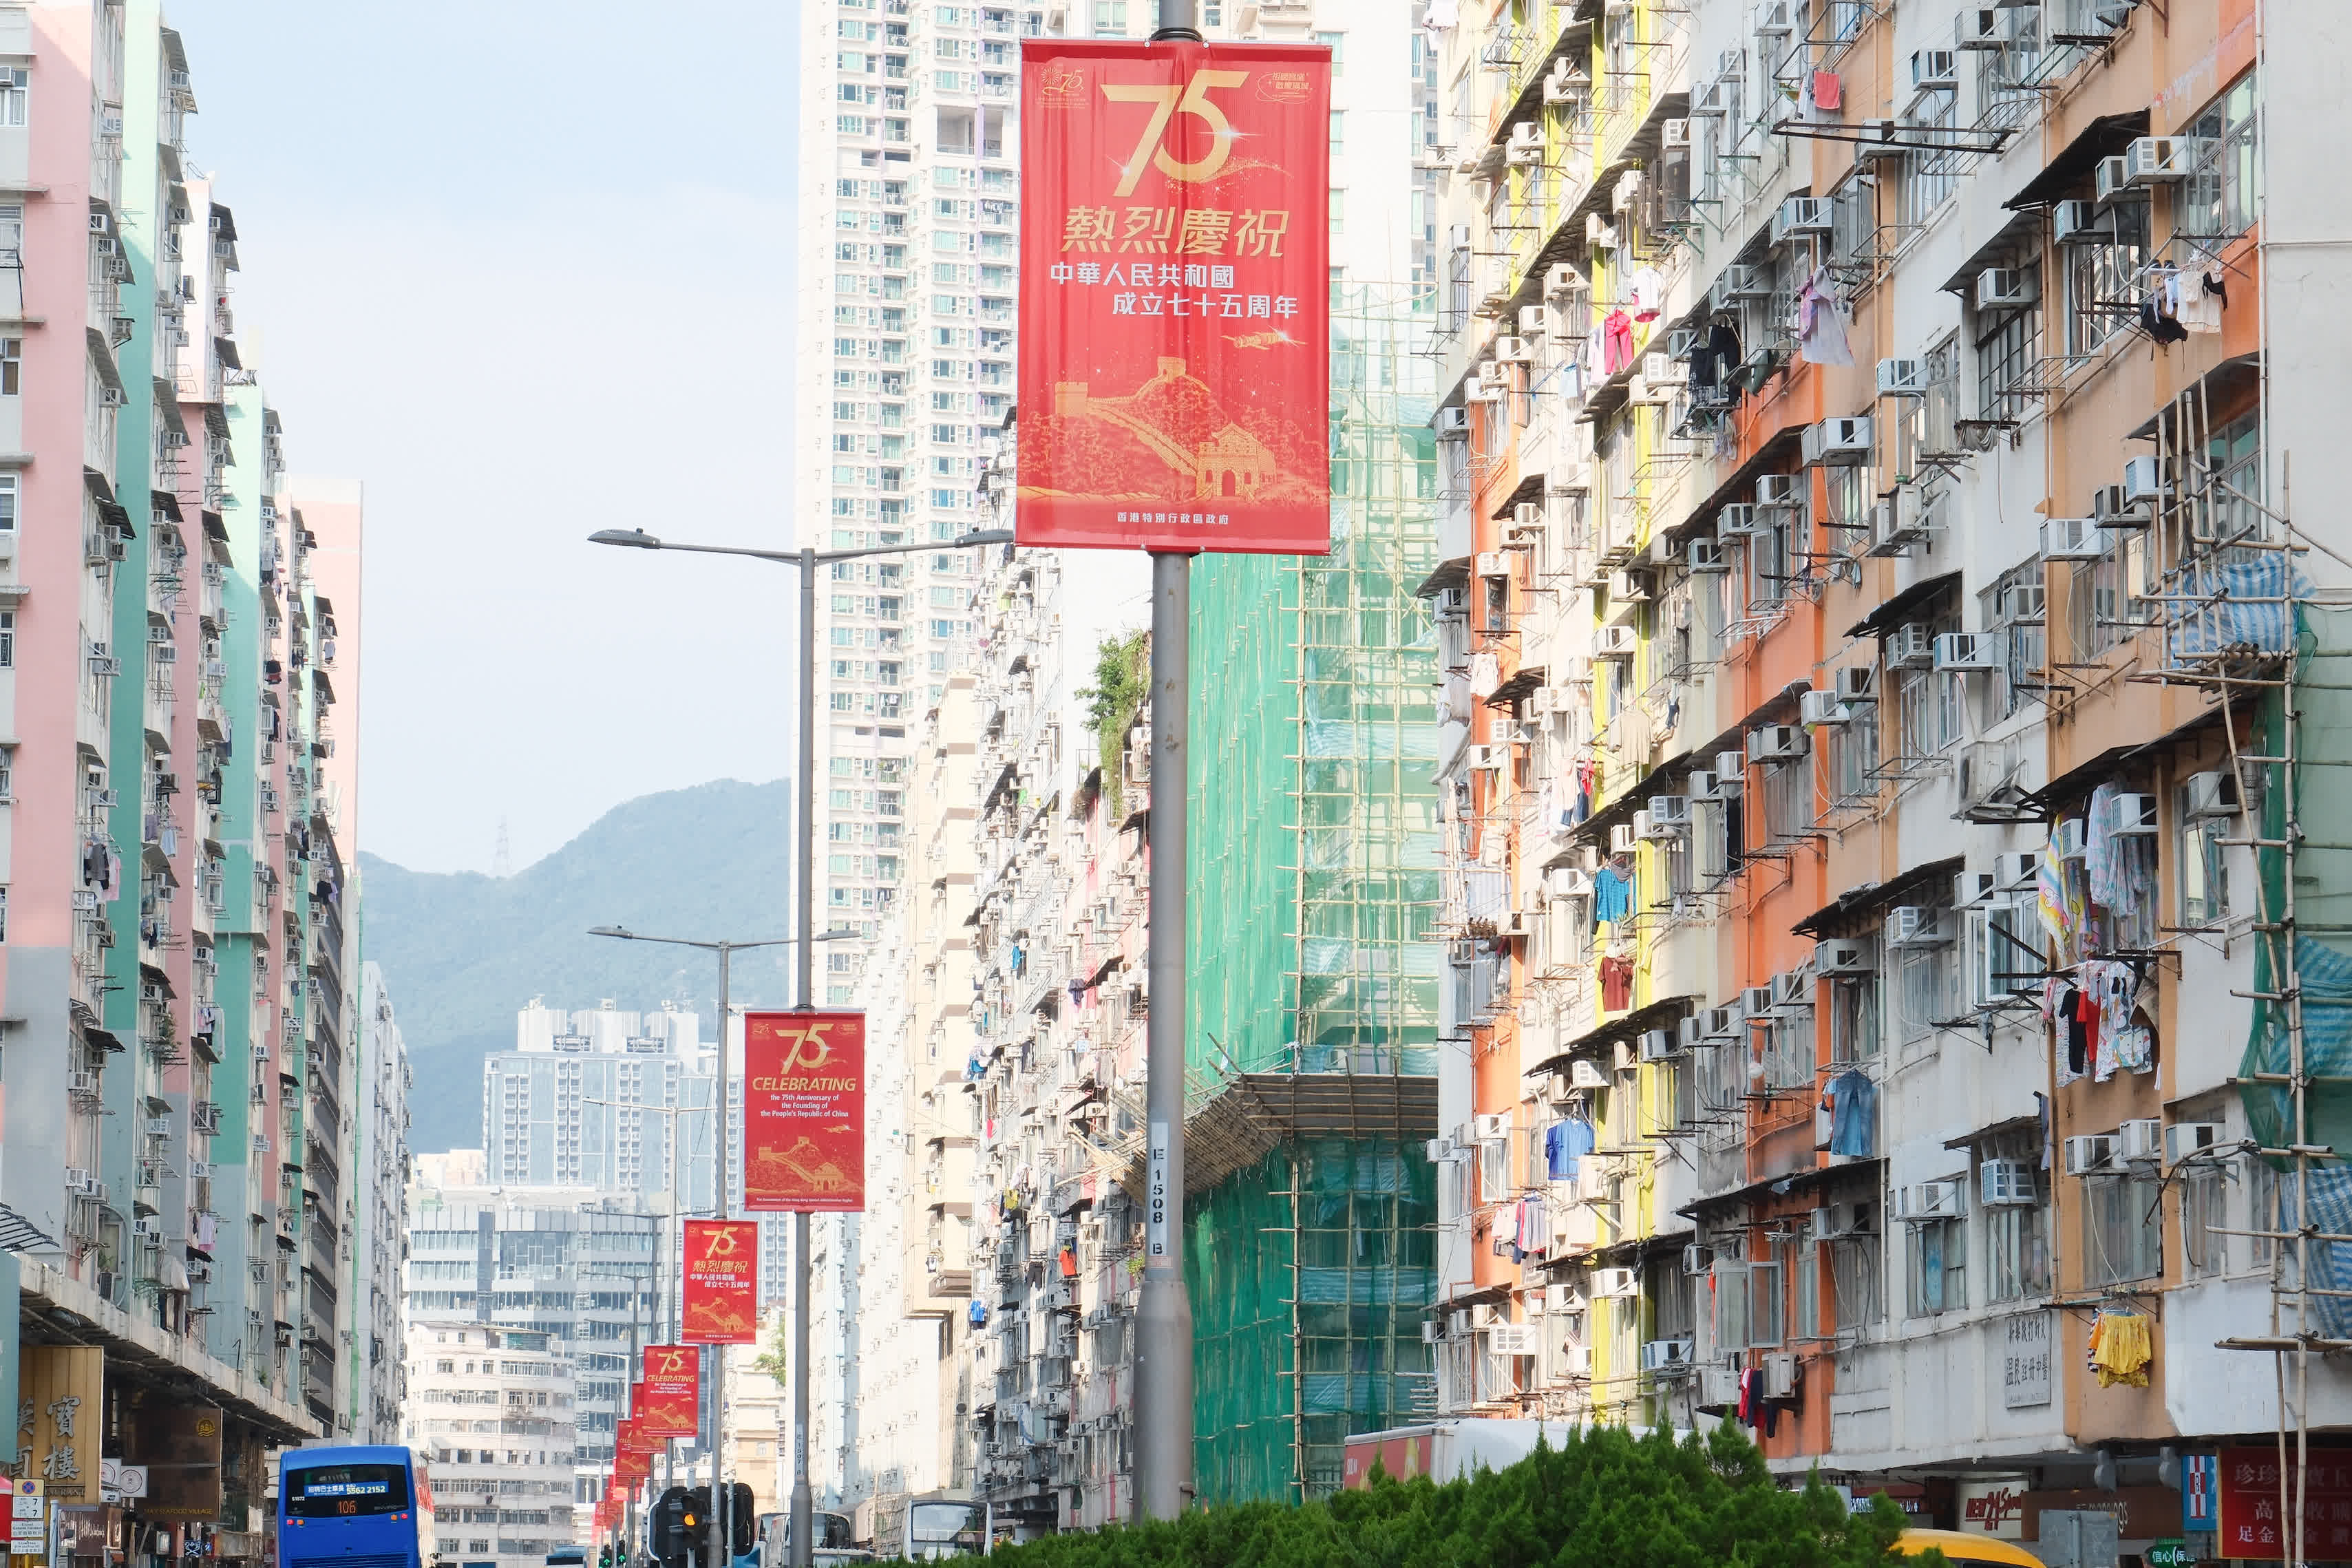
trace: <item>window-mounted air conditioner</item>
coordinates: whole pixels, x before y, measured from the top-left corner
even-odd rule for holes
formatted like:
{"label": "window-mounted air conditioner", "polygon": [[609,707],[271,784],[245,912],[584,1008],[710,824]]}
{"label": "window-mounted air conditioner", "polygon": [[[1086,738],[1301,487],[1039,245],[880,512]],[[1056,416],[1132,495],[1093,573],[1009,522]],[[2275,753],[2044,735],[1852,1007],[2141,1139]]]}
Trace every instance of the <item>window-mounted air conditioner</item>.
{"label": "window-mounted air conditioner", "polygon": [[1669,794],[1650,796],[1647,801],[1647,809],[1652,823],[1678,828],[1689,822],[1691,815],[1690,797],[1685,795]]}
{"label": "window-mounted air conditioner", "polygon": [[2093,561],[2101,558],[2106,552],[2109,543],[2096,518],[2057,518],[2045,521],[2041,527],[2042,544],[2041,552],[2045,559],[2059,561]]}
{"label": "window-mounted air conditioner", "polygon": [[1970,907],[1990,901],[1998,888],[1997,879],[1993,872],[1963,870],[1955,875],[1954,902],[1957,907]]}
{"label": "window-mounted air conditioner", "polygon": [[1925,361],[1916,358],[1886,358],[1878,360],[1876,369],[1876,391],[1880,396],[1923,396],[1927,387]]}
{"label": "window-mounted air conditioner", "polygon": [[1496,341],[1496,357],[1500,362],[1509,363],[1526,363],[1531,362],[1533,356],[1530,340],[1516,335],[1501,336]]}
{"label": "window-mounted air conditioner", "polygon": [[2109,1170],[2116,1163],[2116,1140],[2113,1134],[2072,1135],[2063,1140],[2063,1155],[2064,1171],[2071,1175],[2082,1175]]}
{"label": "window-mounted air conditioner", "polygon": [[1712,770],[1694,769],[1685,776],[1684,784],[1691,799],[1696,802],[1714,801],[1723,799],[1717,776]]}
{"label": "window-mounted air conditioner", "polygon": [[1799,236],[1812,235],[1826,236],[1831,232],[1833,219],[1832,203],[1827,198],[1792,196],[1785,199],[1774,216],[1770,229],[1770,242],[1777,245]]}
{"label": "window-mounted air conditioner", "polygon": [[2163,1127],[2159,1119],[2130,1119],[2122,1122],[2116,1130],[2116,1154],[2125,1162],[2154,1162],[2161,1157],[2163,1151]]}
{"label": "window-mounted air conditioner", "polygon": [[1620,1300],[1635,1296],[1639,1290],[1636,1271],[1626,1267],[1594,1269],[1591,1275],[1591,1295],[1594,1299]]}
{"label": "window-mounted air conditioner", "polygon": [[1755,29],[1759,36],[1776,37],[1788,36],[1794,30],[1790,16],[1790,0],[1761,0],[1756,10]]}
{"label": "window-mounted air conditioner", "polygon": [[2123,154],[2125,183],[2132,186],[2146,186],[2179,182],[2197,171],[2209,154],[2211,144],[2207,139],[2179,136],[2154,136],[2137,139],[2127,145]]}
{"label": "window-mounted air conditioner", "polygon": [[2116,234],[2116,226],[2112,217],[2094,200],[2074,199],[2055,203],[2053,217],[2053,240],[2060,246],[2114,243]]}
{"label": "window-mounted air conditioner", "polygon": [[1759,985],[1742,987],[1739,993],[1739,1011],[1744,1020],[1754,1021],[1767,1019],[1776,1015],[1773,987],[1769,984]]}
{"label": "window-mounted air conditioner", "polygon": [[1678,1032],[1671,1029],[1654,1029],[1643,1032],[1639,1040],[1640,1058],[1644,1062],[1661,1062],[1670,1060],[1681,1054],[1682,1046]]}
{"label": "window-mounted air conditioner", "polygon": [[1768,531],[1769,526],[1753,503],[1727,503],[1717,510],[1716,523],[1718,534],[1725,537],[1752,537]]}
{"label": "window-mounted air conditioner", "polygon": [[1803,729],[1791,725],[1766,725],[1748,731],[1746,740],[1747,760],[1757,763],[1788,762],[1802,758],[1808,754],[1809,743]]}
{"label": "window-mounted air conditioner", "polygon": [[1851,717],[1833,691],[1815,689],[1803,692],[1800,697],[1800,723],[1808,727],[1845,724]]}
{"label": "window-mounted air conditioner", "polygon": [[1519,336],[1524,340],[1530,340],[1548,335],[1551,330],[1552,311],[1548,306],[1538,303],[1521,307],[1517,317]]}
{"label": "window-mounted air conditioner", "polygon": [[1661,124],[1661,145],[1663,149],[1687,148],[1692,145],[1691,129],[1692,121],[1686,118],[1664,120]]}
{"label": "window-mounted air conditioner", "polygon": [[1700,1038],[1707,1043],[1719,1044],[1734,1040],[1737,1037],[1741,1020],[1738,1009],[1726,1006],[1703,1009],[1693,1015],[1698,1025]]}
{"label": "window-mounted air conditioner", "polygon": [[1717,790],[1723,794],[1736,795],[1741,792],[1746,763],[1744,750],[1731,750],[1716,753],[1714,770]]}
{"label": "window-mounted air conditioner", "polygon": [[1783,508],[1804,505],[1807,501],[1808,481],[1803,474],[1762,474],[1755,480],[1754,505],[1764,508]]}
{"label": "window-mounted air conditioner", "polygon": [[1998,632],[1960,632],[1940,634],[1935,637],[1931,668],[1940,671],[1980,672],[1999,669],[2002,662],[2001,637]]}
{"label": "window-mounted air conditioner", "polygon": [[1970,5],[1962,7],[1956,24],[1956,47],[1964,50],[1987,50],[2002,48],[2008,41],[2008,29],[2003,20],[2001,9],[1990,6]]}
{"label": "window-mounted air conditioner", "polygon": [[2037,1173],[2032,1161],[2013,1159],[1987,1159],[1979,1165],[1979,1195],[1980,1204],[1987,1207],[2030,1205],[2036,1201],[2038,1190]]}
{"label": "window-mounted air conditioner", "polygon": [[1976,276],[1975,302],[1979,310],[2024,308],[2033,304],[2037,297],[2035,279],[2030,271],[2020,268],[1987,268]]}
{"label": "window-mounted air conditioner", "polygon": [[2126,503],[2159,502],[2169,495],[2171,487],[2167,479],[2165,459],[2152,456],[2132,458],[2125,464],[2123,489]]}
{"label": "window-mounted air conditioner", "polygon": [[2185,808],[2187,816],[2199,820],[2236,816],[2240,809],[2240,795],[2236,774],[2229,769],[2194,773],[2184,783]]}
{"label": "window-mounted air conditioner", "polygon": [[1830,938],[1816,942],[1813,963],[1816,973],[1823,976],[1864,975],[1875,973],[1875,961],[1870,943],[1852,939]]}
{"label": "window-mounted air conditioner", "polygon": [[1561,262],[1552,265],[1546,273],[1546,293],[1552,298],[1563,298],[1588,292],[1589,285],[1582,272],[1571,263]]}
{"label": "window-mounted air conditioner", "polygon": [[2125,156],[2116,155],[2100,159],[2094,171],[2095,201],[2099,205],[2105,205],[2131,195],[2132,187],[2128,180],[2128,166]]}
{"label": "window-mounted air conditioner", "polygon": [[1595,657],[1604,658],[1632,658],[1635,652],[1638,636],[1633,627],[1622,626],[1606,626],[1596,629],[1594,650]]}
{"label": "window-mounted air conditioner", "polygon": [[1801,457],[1806,466],[1853,466],[1868,460],[1872,444],[1872,422],[1869,416],[1833,417],[1804,428],[1801,443]]}
{"label": "window-mounted air conditioner", "polygon": [[2151,837],[2158,832],[2158,797],[2151,794],[2120,794],[2112,797],[2116,815],[2114,832],[2119,836]]}
{"label": "window-mounted air conditioner", "polygon": [[1931,667],[1934,661],[1935,637],[1927,624],[1915,622],[1899,625],[1886,640],[1885,654],[1887,665],[1896,668],[1921,668]]}
{"label": "window-mounted air conditioner", "polygon": [[1498,1113],[1476,1113],[1473,1119],[1474,1139],[1478,1142],[1491,1142],[1507,1139],[1511,1130],[1511,1115],[1507,1112]]}
{"label": "window-mounted air conditioner", "polygon": [[1724,298],[1730,300],[1759,299],[1769,298],[1774,290],[1770,268],[1757,265],[1735,263],[1727,267],[1719,283]]}
{"label": "window-mounted air conditioner", "polygon": [[1686,546],[1686,568],[1694,574],[1717,574],[1728,573],[1730,566],[1724,547],[1718,540],[1700,538],[1688,541]]}
{"label": "window-mounted air conditioner", "polygon": [[1948,49],[1919,49],[1911,56],[1911,76],[1914,91],[1955,90],[1958,85],[1958,58],[1956,51]]}
{"label": "window-mounted air conditioner", "polygon": [[2168,1167],[2216,1149],[2223,1141],[2225,1130],[2221,1123],[2203,1121],[2172,1123],[2165,1127],[2163,1134],[2163,1162]]}
{"label": "window-mounted air conditioner", "polygon": [[1702,1244],[1685,1244],[1682,1255],[1682,1269],[1686,1276],[1702,1276],[1711,1271],[1715,1259],[1715,1248]]}
{"label": "window-mounted air conditioner", "polygon": [[1642,1373],[1664,1375],[1686,1373],[1692,1367],[1693,1341],[1685,1339],[1667,1339],[1645,1342],[1641,1345],[1640,1364]]}
{"label": "window-mounted air conditioner", "polygon": [[1942,911],[1931,906],[1895,906],[1890,910],[1886,927],[1886,945],[1891,949],[1910,950],[1948,946],[1952,941],[1952,933]]}
{"label": "window-mounted air conditioner", "polygon": [[1692,117],[1720,118],[1728,114],[1735,89],[1731,81],[1725,78],[1718,78],[1694,88],[1689,103],[1689,113]]}
{"label": "window-mounted air conditioner", "polygon": [[1507,160],[1513,164],[1522,166],[1538,164],[1542,160],[1541,128],[1535,121],[1527,121],[1515,125],[1510,129],[1506,146]]}
{"label": "window-mounted air conditioner", "polygon": [[1895,1188],[1895,1219],[1914,1223],[1929,1220],[1957,1217],[1965,1212],[1965,1184],[1960,1178],[1947,1178]]}
{"label": "window-mounted air conditioner", "polygon": [[1874,704],[1876,700],[1876,668],[1869,665],[1854,665],[1842,668],[1833,672],[1832,694],[1841,705]]}
{"label": "window-mounted air conditioner", "polygon": [[1436,429],[1440,437],[1466,436],[1468,431],[1468,412],[1465,406],[1449,405],[1437,410]]}
{"label": "window-mounted air conditioner", "polygon": [[1629,855],[1634,851],[1639,844],[1633,825],[1630,823],[1613,825],[1610,830],[1610,851],[1612,856]]}

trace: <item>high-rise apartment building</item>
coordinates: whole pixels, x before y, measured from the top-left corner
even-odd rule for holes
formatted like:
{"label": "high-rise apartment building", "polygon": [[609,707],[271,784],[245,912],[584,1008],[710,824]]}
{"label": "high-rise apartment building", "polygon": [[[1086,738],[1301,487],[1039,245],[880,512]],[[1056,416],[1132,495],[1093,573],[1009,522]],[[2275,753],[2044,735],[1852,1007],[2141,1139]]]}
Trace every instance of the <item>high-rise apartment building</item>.
{"label": "high-rise apartment building", "polygon": [[495,1563],[499,1568],[537,1568],[552,1548],[573,1543],[575,1364],[550,1331],[494,1326],[468,1316],[439,1313],[419,1316],[407,1325],[404,1358],[411,1367],[411,1403],[399,1440],[425,1452],[431,1465],[437,1552],[444,1559]]}
{"label": "high-rise apartment building", "polygon": [[[2316,1352],[2348,1327],[2329,1296],[2343,1244],[2299,1231],[2336,1203],[2343,1042],[2309,1005],[2342,971],[2340,789],[2345,531],[2324,510],[2345,454],[2324,296],[2344,280],[2344,184],[2331,167],[2341,8],[2298,0],[2060,0],[2000,5],[1612,2],[1431,13],[1446,233],[1439,321],[1442,568],[1424,584],[1444,664],[1448,1054],[1441,1085],[1438,1405],[1450,1415],[1538,1415],[1674,1426],[1748,1411],[1775,1467],[1900,1495],[1922,1522],[2036,1532],[1970,1502],[2002,1489],[2116,1513],[2126,1554],[2180,1527],[2175,1460],[2342,1433],[2352,1389]],[[2200,1542],[2219,1557],[2289,1542]]]}
{"label": "high-rise apartment building", "polygon": [[500,1185],[580,1186],[609,1193],[671,1196],[706,1205],[713,1193],[713,1139],[709,1121],[711,1082],[695,1014],[668,1007],[643,1014],[605,1002],[594,1009],[548,1008],[537,998],[518,1013],[516,1049],[488,1054],[484,1062],[483,1137],[489,1174]]}
{"label": "high-rise apartment building", "polygon": [[[358,679],[360,509],[354,493],[330,489],[314,512],[285,484],[281,421],[237,343],[235,214],[185,156],[194,95],[187,50],[152,0],[46,0],[0,6],[0,1013],[7,1026],[0,1189],[20,1310],[0,1314],[0,1400],[63,1321],[105,1352],[101,1430],[135,1436],[142,1402],[218,1405],[237,1497],[257,1504],[264,1446],[384,1430],[371,1342],[397,1331],[378,1309],[398,1237],[359,1229],[360,1121],[355,732],[339,721]],[[372,1115],[373,1164],[398,1168],[400,1127]],[[251,1555],[247,1531],[231,1527],[215,1555]],[[168,1388],[147,1368],[177,1367]]]}

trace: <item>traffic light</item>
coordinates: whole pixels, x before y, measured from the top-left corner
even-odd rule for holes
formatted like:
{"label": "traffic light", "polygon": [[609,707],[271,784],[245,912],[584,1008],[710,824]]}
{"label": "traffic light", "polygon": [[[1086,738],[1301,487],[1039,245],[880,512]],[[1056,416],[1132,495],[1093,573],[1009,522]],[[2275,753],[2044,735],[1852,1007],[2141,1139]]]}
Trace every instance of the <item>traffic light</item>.
{"label": "traffic light", "polygon": [[670,1487],[662,1493],[653,1511],[648,1546],[653,1556],[662,1561],[672,1561],[685,1556],[690,1545],[686,1534],[686,1518],[690,1506],[689,1493],[682,1487]]}
{"label": "traffic light", "polygon": [[712,1521],[712,1502],[710,1487],[697,1486],[688,1493],[682,1522],[683,1551],[689,1552],[692,1560],[699,1562],[707,1553]]}
{"label": "traffic light", "polygon": [[601,1549],[598,1563],[598,1568],[613,1568],[613,1547],[608,1541]]}
{"label": "traffic light", "polygon": [[732,1557],[740,1558],[751,1552],[754,1547],[756,1521],[753,1495],[748,1484],[738,1481],[730,1485],[729,1494],[730,1552]]}

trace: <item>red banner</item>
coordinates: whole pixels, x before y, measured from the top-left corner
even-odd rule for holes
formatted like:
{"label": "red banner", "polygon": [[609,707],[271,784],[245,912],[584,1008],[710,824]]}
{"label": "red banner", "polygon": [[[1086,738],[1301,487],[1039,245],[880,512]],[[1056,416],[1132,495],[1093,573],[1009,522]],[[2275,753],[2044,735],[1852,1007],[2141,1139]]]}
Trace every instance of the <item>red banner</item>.
{"label": "red banner", "polygon": [[648,1452],[621,1450],[616,1452],[614,1478],[624,1487],[633,1486],[635,1482],[650,1478],[651,1456]]}
{"label": "red banner", "polygon": [[864,1209],[864,1015],[858,1012],[748,1012],[745,1016],[744,1166],[742,1207],[751,1211],[856,1212]]}
{"label": "red banner", "polygon": [[697,1346],[682,1345],[647,1345],[643,1352],[643,1380],[636,1385],[634,1407],[635,1426],[639,1437],[694,1437],[698,1432],[698,1377],[700,1352]]}
{"label": "red banner", "polygon": [[1022,544],[1322,554],[1329,551],[1328,321],[1329,50],[1323,46],[1032,39],[1024,42],[1016,536]]}
{"label": "red banner", "polygon": [[[652,1437],[640,1430],[633,1414],[630,1417],[622,1418],[616,1424],[616,1454],[649,1454],[662,1446],[663,1440]],[[632,1410],[636,1409],[637,1398],[634,1386],[632,1392]]]}
{"label": "red banner", "polygon": [[[2219,1457],[2219,1526],[2215,1555],[2225,1558],[2278,1562],[2288,1557],[2289,1530],[2281,1510],[2281,1461],[2274,1447],[2221,1448]],[[2310,1560],[2352,1559],[2352,1449],[2313,1449],[2304,1468],[2301,1490],[2305,1521],[2304,1550]],[[2290,1499],[2296,1489],[2292,1465],[2285,1468]]]}
{"label": "red banner", "polygon": [[740,1220],[690,1220],[686,1223],[682,1339],[692,1344],[752,1343],[757,1338],[757,1273],[759,1237],[758,1222]]}

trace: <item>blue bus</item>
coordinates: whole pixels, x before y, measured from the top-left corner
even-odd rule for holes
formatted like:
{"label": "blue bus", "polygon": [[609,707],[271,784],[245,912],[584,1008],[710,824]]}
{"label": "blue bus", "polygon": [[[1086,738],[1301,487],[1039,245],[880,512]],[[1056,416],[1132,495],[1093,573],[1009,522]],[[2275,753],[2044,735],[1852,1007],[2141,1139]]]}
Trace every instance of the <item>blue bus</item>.
{"label": "blue bus", "polygon": [[281,1458],[277,1513],[279,1568],[425,1568],[436,1559],[432,1491],[424,1454],[402,1446],[316,1446],[287,1450]]}

